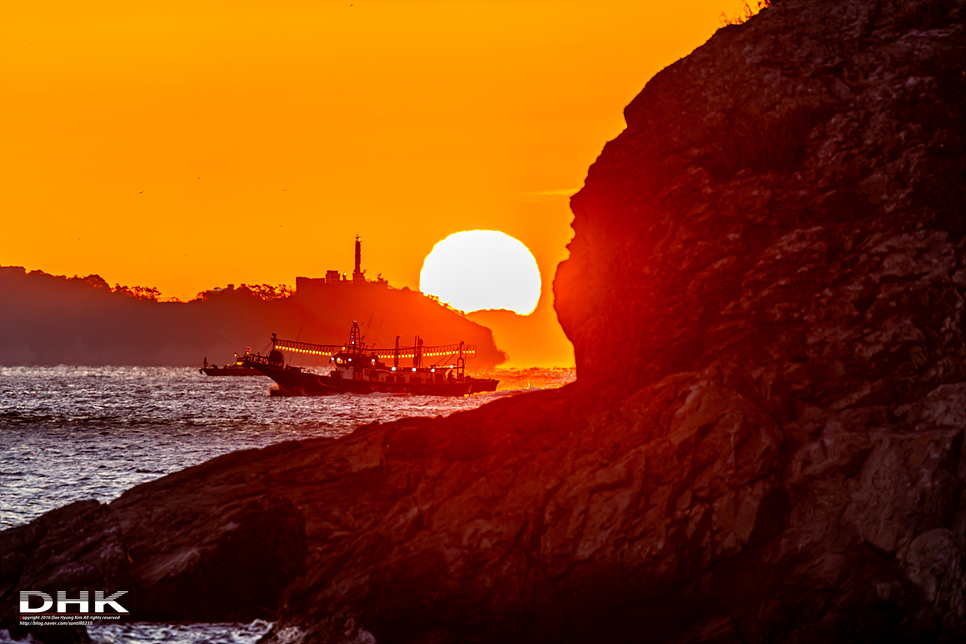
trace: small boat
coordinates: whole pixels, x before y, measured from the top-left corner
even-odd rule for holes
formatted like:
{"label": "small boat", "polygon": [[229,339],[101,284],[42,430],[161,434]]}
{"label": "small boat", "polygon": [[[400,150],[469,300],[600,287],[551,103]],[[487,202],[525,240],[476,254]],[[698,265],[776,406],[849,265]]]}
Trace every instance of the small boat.
{"label": "small boat", "polygon": [[264,375],[259,371],[246,364],[246,360],[250,353],[247,353],[240,358],[236,356],[236,360],[234,364],[227,364],[221,367],[215,364],[209,365],[205,357],[203,368],[198,369],[200,373],[210,376],[259,376]]}
{"label": "small boat", "polygon": [[[440,346],[425,346],[418,336],[413,347],[400,347],[398,335],[394,349],[378,349],[365,346],[357,322],[352,322],[348,343],[341,345],[321,345],[279,339],[272,334],[272,348],[268,356],[246,355],[245,364],[272,378],[278,386],[270,391],[273,396],[309,396],[348,393],[366,394],[375,393],[400,393],[437,396],[460,396],[496,390],[498,380],[472,377],[465,374],[465,358],[475,356],[475,346],[462,343]],[[329,356],[330,369],[324,373],[318,373],[303,367],[286,364],[283,351],[320,356]],[[412,358],[412,366],[400,366],[400,359]],[[424,362],[431,358],[439,358],[433,365],[425,366]],[[390,359],[393,363],[389,365],[383,361]]]}

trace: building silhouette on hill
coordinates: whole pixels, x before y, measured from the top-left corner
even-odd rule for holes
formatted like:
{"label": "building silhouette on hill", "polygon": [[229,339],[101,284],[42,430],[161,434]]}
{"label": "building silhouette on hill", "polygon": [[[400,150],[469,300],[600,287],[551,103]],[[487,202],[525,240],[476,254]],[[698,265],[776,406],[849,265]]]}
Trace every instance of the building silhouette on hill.
{"label": "building silhouette on hill", "polygon": [[375,280],[366,280],[365,273],[361,266],[361,251],[362,247],[361,238],[357,235],[355,239],[354,269],[351,278],[347,277],[345,273],[341,273],[337,270],[327,270],[324,278],[296,277],[296,293],[305,293],[332,286],[343,286],[347,285],[358,286],[370,285],[389,288],[388,281],[381,277],[381,273]]}

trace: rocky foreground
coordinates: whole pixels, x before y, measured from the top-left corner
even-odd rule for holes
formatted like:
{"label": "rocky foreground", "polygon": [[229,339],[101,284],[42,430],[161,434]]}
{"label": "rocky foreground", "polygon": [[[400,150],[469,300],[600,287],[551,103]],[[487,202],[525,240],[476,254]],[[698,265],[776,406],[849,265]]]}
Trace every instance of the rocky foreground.
{"label": "rocky foreground", "polygon": [[[277,619],[267,642],[341,643],[572,642],[958,642],[966,638],[966,147],[965,1],[907,2],[860,0],[784,0],[740,26],[725,27],[700,49],[657,75],[626,110],[627,130],[607,145],[573,202],[575,238],[554,283],[559,320],[576,348],[579,382],[559,390],[517,396],[443,419],[416,419],[364,427],[345,439],[280,444],[266,450],[239,452],[132,489],[111,504],[78,503],[1,534],[0,602],[7,625],[14,622],[16,590],[126,589],[137,618],[167,620]],[[50,641],[83,633],[39,633]]]}

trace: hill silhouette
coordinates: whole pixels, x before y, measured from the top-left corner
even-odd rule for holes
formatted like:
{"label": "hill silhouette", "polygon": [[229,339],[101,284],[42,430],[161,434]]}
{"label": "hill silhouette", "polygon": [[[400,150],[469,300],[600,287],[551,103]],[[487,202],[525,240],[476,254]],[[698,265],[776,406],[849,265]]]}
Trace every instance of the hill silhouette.
{"label": "hill silhouette", "polygon": [[221,363],[249,348],[258,352],[268,346],[272,332],[281,338],[337,344],[345,340],[351,321],[360,321],[368,343],[391,347],[397,334],[406,345],[418,334],[430,345],[462,341],[477,345],[478,355],[469,365],[474,368],[493,367],[506,359],[496,347],[490,330],[467,319],[417,291],[391,288],[383,282],[359,283],[301,279],[294,293],[246,286],[209,290],[190,302],[160,302],[155,289],[112,287],[98,275],[68,278],[17,267],[0,267],[0,365],[92,365],[186,366],[208,362]]}
{"label": "hill silhouette", "polygon": [[557,333],[553,333],[554,327],[558,328],[555,311],[550,305],[540,306],[532,314],[524,316],[508,309],[489,309],[470,312],[465,316],[470,320],[491,329],[501,349],[506,355],[508,366],[521,368],[566,366],[573,365],[573,354],[566,356],[560,356],[560,340]]}

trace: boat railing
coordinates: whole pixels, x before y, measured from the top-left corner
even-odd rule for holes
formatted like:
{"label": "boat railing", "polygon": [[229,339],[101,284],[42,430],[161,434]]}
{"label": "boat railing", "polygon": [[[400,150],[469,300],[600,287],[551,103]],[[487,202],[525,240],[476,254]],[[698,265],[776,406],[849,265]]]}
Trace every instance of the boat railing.
{"label": "boat railing", "polygon": [[[417,354],[424,358],[438,357],[444,359],[461,354],[465,358],[475,357],[477,346],[459,343],[449,345],[401,347],[388,349],[366,348],[357,350],[361,354],[371,354],[380,359],[389,359],[393,358],[410,359],[415,358]],[[331,356],[343,351],[349,351],[347,345],[325,345],[273,338],[274,348],[284,351],[321,356]]]}
{"label": "boat railing", "polygon": [[263,356],[260,354],[246,354],[244,360],[244,364],[257,364],[270,365],[275,364],[270,358],[269,356]]}

